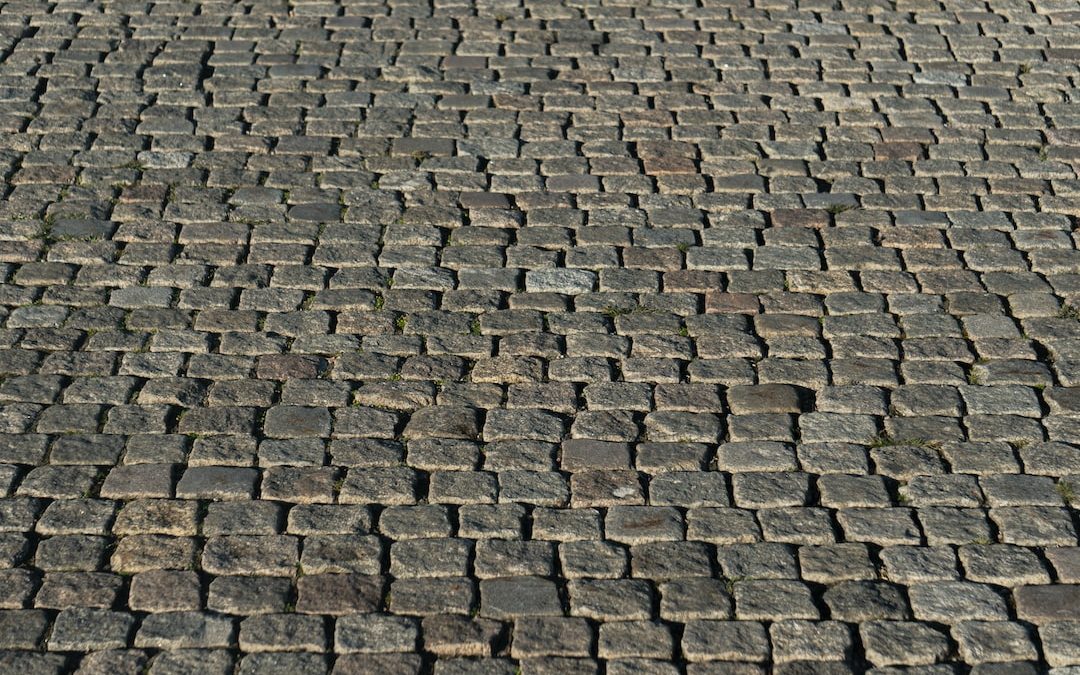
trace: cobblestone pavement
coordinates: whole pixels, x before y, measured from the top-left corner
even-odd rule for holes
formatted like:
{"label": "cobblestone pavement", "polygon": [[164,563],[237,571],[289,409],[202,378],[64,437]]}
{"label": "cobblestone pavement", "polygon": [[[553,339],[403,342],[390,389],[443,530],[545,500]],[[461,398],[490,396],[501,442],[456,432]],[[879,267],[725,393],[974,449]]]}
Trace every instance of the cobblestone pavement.
{"label": "cobblestone pavement", "polygon": [[433,0],[150,2],[9,2],[0,6],[0,272],[0,672],[522,675],[969,674],[1080,673],[1080,554],[1074,505],[1080,486],[1080,187],[1080,4],[1074,0]]}

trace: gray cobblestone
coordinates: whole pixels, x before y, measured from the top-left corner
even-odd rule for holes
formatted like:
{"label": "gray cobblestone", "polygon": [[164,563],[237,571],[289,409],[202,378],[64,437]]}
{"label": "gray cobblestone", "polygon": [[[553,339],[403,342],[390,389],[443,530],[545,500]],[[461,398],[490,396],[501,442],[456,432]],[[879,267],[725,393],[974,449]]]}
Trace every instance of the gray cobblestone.
{"label": "gray cobblestone", "polygon": [[0,20],[0,170],[0,581],[0,672],[576,674],[1067,673],[1080,668],[1077,642],[1080,276],[1075,227],[1077,176],[1075,6],[1042,2],[1031,5],[742,3],[409,3],[335,0],[241,8],[225,4],[10,4]]}

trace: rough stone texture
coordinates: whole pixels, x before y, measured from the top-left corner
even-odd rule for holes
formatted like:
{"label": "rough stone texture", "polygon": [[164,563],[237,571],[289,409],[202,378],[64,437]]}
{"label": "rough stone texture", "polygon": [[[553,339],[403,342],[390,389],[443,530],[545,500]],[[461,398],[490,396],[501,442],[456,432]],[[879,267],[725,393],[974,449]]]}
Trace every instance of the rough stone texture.
{"label": "rough stone texture", "polygon": [[1080,250],[1080,89],[1080,7],[1075,0],[998,1],[534,0],[528,1],[94,2],[6,2],[0,22],[0,672],[406,674],[1032,673],[1080,670]]}

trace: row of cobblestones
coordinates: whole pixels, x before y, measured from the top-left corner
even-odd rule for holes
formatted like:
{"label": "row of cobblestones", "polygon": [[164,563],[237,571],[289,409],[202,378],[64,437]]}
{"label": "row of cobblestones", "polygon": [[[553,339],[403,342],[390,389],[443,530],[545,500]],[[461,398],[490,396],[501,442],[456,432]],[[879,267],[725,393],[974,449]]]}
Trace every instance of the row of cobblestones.
{"label": "row of cobblestones", "polygon": [[181,2],[0,2],[0,673],[435,675],[975,675],[1080,674],[1080,257],[1075,230],[1080,216],[1080,5],[1074,0],[265,0]]}

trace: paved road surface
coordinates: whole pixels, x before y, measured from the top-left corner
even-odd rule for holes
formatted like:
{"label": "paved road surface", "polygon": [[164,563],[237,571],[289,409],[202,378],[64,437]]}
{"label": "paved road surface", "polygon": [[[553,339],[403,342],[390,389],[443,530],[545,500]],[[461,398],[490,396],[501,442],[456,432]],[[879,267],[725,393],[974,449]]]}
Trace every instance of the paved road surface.
{"label": "paved road surface", "polygon": [[1080,3],[1066,0],[686,0],[364,1],[330,2],[21,2],[0,6],[0,319],[0,672],[28,675],[51,672],[452,675],[1011,674],[1080,672],[1080,560],[1074,504],[1080,497],[1080,212]]}

